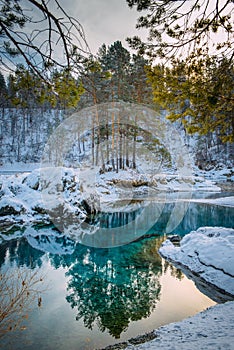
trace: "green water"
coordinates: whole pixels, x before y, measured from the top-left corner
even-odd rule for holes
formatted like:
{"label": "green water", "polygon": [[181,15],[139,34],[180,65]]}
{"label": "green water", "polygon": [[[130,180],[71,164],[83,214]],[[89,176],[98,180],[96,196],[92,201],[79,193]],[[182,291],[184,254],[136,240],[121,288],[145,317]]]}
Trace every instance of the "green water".
{"label": "green water", "polygon": [[[165,230],[174,204],[167,204],[160,213],[154,225],[149,226],[149,219],[142,209],[136,210],[135,214],[104,213],[98,217],[90,219],[89,223],[101,228],[122,227],[128,222],[136,222],[137,215],[141,216],[140,223],[146,221],[145,239],[137,233],[137,226],[134,236],[136,240],[124,245],[114,244],[110,247],[95,247],[96,242],[100,242],[100,238],[90,240],[91,245],[76,243],[69,237],[64,237],[52,227],[34,227],[39,234],[32,239],[25,235],[26,229],[16,229],[8,232],[8,237],[16,237],[3,242],[0,247],[0,263],[2,273],[11,276],[19,270],[26,274],[31,271],[44,278],[27,309],[22,311],[22,321],[15,331],[7,331],[0,339],[0,343],[3,349],[25,350],[30,349],[51,350],[68,349],[88,350],[101,348],[150,331],[162,325],[188,317],[214,304],[214,302],[198,290],[192,281],[187,279],[180,271],[161,259],[157,252],[159,247],[165,238]],[[191,204],[182,220],[177,220],[178,225],[172,231],[182,235],[203,225],[232,227],[234,209],[208,205]],[[119,242],[114,236],[114,243]],[[57,249],[57,253],[51,252]]]}

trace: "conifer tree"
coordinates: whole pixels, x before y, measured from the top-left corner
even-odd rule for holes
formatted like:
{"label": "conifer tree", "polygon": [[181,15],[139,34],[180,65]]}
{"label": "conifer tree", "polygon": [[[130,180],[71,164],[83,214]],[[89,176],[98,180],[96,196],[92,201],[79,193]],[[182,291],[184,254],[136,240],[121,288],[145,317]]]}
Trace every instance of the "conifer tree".
{"label": "conifer tree", "polygon": [[135,7],[142,15],[138,17],[136,28],[145,28],[148,32],[148,36],[144,42],[137,36],[127,39],[133,48],[138,49],[140,53],[146,53],[152,58],[156,57],[172,59],[180,54],[186,55],[196,51],[201,54],[204,48],[210,53],[213,51],[217,55],[223,55],[230,56],[233,52],[233,22],[232,18],[233,6],[233,0],[227,0],[222,1],[218,0],[193,0],[189,1],[183,0],[179,1],[175,0],[126,0],[130,8]]}
{"label": "conifer tree", "polygon": [[143,15],[138,18],[137,28],[144,28],[149,31],[145,43],[137,36],[128,40],[133,48],[137,49],[140,54],[145,53],[155,67],[149,69],[149,79],[153,89],[154,101],[169,111],[169,119],[173,120],[181,119],[187,131],[203,134],[214,132],[220,137],[223,142],[232,142],[234,138],[233,96],[233,23],[232,19],[233,1],[229,0],[223,1],[216,0],[212,1],[206,0],[177,1],[157,0],[126,0],[131,9],[134,5]]}
{"label": "conifer tree", "polygon": [[147,81],[147,76],[146,72],[149,65],[149,63],[142,55],[138,54],[137,55],[133,54],[132,59],[131,69],[130,73],[129,82],[132,88],[131,93],[132,93],[131,100],[132,101],[138,103],[147,104],[152,105],[152,89],[150,85]]}
{"label": "conifer tree", "polygon": [[3,74],[0,71],[0,108],[3,108],[7,106],[7,88],[5,79]]}
{"label": "conifer tree", "polygon": [[203,135],[207,135],[211,132],[216,132],[222,141],[227,142],[234,142],[234,101],[233,97],[234,83],[234,67],[227,58],[223,58],[221,61],[216,58],[207,56],[206,59],[198,59],[195,55],[188,58],[190,64],[185,60],[181,60],[174,61],[173,66],[170,68],[163,65],[158,65],[153,68],[148,69],[149,82],[152,84],[154,100],[158,105],[166,109],[169,113],[168,118],[172,121],[181,120],[188,132],[193,133],[197,132]]}
{"label": "conifer tree", "polygon": [[130,69],[130,59],[131,57],[129,51],[123,47],[121,41],[116,41],[108,48],[106,54],[102,59],[105,60],[105,70],[108,70],[111,74],[112,78],[111,80],[112,96],[112,100],[119,100],[128,101],[130,98],[131,89],[129,89],[128,79],[127,79]]}
{"label": "conifer tree", "polygon": [[54,73],[52,79],[53,84],[53,88],[51,92],[51,100],[56,107],[60,109],[67,109],[72,107],[76,107],[80,99],[80,96],[84,93],[84,89],[82,83],[72,76],[70,72],[66,70],[62,70],[64,71]]}

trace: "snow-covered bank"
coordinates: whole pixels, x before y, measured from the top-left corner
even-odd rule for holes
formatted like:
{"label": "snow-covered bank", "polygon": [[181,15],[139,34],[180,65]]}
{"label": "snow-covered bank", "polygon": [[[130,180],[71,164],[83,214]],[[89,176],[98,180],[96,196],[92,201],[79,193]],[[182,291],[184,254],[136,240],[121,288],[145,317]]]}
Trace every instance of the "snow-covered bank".
{"label": "snow-covered bank", "polygon": [[[139,345],[132,345],[130,340],[128,343],[127,350],[137,349],[138,350],[186,350],[196,350],[200,349],[205,350],[234,350],[234,336],[233,330],[234,324],[234,302],[232,301],[224,304],[217,305],[206,310],[192,317],[176,323],[172,323],[162,327],[154,331],[155,335],[155,339],[151,340]],[[122,349],[120,347],[112,348],[113,349]]]}
{"label": "snow-covered bank", "polygon": [[218,205],[223,206],[234,207],[234,196],[227,196],[229,197],[224,197],[213,199],[204,199],[206,198],[198,199],[193,199],[189,201],[200,203],[204,203]]}
{"label": "snow-covered bank", "polygon": [[13,163],[9,163],[1,165],[0,166],[0,174],[4,174],[19,173],[23,173],[31,172],[36,169],[38,169],[40,164],[38,163],[29,163],[19,162],[15,162]]}
{"label": "snow-covered bank", "polygon": [[226,292],[234,296],[234,258],[233,254],[234,248],[234,229],[217,227],[203,227],[195,231],[193,231],[182,239],[179,246],[175,246],[170,240],[166,240],[158,251],[163,257],[173,262],[184,266],[194,273],[198,275],[208,283],[213,285]]}
{"label": "snow-covered bank", "polygon": [[234,181],[234,167],[227,167],[221,164],[215,168],[206,171],[204,170],[196,169],[195,172],[200,176],[205,178],[216,182],[229,181]]}
{"label": "snow-covered bank", "polygon": [[96,176],[96,190],[103,200],[108,200],[108,197],[118,198],[126,196],[129,198],[129,194],[134,198],[147,195],[148,197],[153,196],[157,193],[162,192],[182,192],[193,193],[198,191],[213,192],[220,192],[221,188],[212,181],[199,176],[187,176],[178,174],[162,173],[155,174],[139,173],[134,170],[131,169],[127,170],[122,170],[117,173],[113,172],[103,174]]}
{"label": "snow-covered bank", "polygon": [[[159,328],[150,333],[150,338],[147,334],[134,339],[131,339],[127,342],[107,347],[106,350],[116,349],[139,350],[189,350],[198,350],[196,349],[208,350],[221,349],[230,350],[234,349],[234,335],[233,331],[234,323],[234,301],[229,301],[225,303],[216,305],[196,315],[179,322],[169,324]],[[228,293],[234,300],[234,260],[233,256],[234,242],[234,229],[221,228],[215,227],[203,227],[185,236],[181,241],[179,246],[174,246],[172,242],[168,239],[163,243],[159,250],[162,256],[183,268],[183,266],[194,272],[212,286],[217,287],[225,293]]]}
{"label": "snow-covered bank", "polygon": [[[81,202],[82,198],[79,186],[79,182],[76,178],[76,173],[71,169],[61,167],[54,169],[47,169],[48,173],[47,177],[42,179],[40,169],[36,169],[29,173],[20,173],[12,175],[0,175],[0,224],[2,227],[11,225],[13,223],[27,223],[50,222],[54,212],[56,217],[67,218],[71,213],[79,217],[82,222],[85,218],[85,212],[77,205]],[[46,170],[44,170],[44,175],[46,174]]]}
{"label": "snow-covered bank", "polygon": [[[17,174],[0,175],[0,213],[1,221],[7,222],[36,222],[49,218],[46,214],[52,205],[54,209],[65,203],[67,212],[78,214],[83,214],[78,210],[85,212],[80,204],[88,196],[95,194],[101,204],[108,203],[113,203],[119,200],[128,199],[144,199],[145,196],[150,198],[160,193],[169,193],[183,191],[189,194],[198,191],[220,192],[220,188],[211,181],[197,176],[193,177],[168,174],[158,174],[154,175],[144,174],[140,174],[136,171],[130,169],[122,171],[118,173],[110,172],[103,174],[98,173],[91,176],[91,170],[87,169],[85,173],[77,169],[66,168],[62,167],[45,169],[35,169],[35,163],[28,167],[28,172],[23,173],[24,165]],[[3,167],[2,171],[9,172],[13,172],[17,169],[13,167]],[[45,181],[40,176],[46,177]],[[185,198],[191,198],[192,194]]]}

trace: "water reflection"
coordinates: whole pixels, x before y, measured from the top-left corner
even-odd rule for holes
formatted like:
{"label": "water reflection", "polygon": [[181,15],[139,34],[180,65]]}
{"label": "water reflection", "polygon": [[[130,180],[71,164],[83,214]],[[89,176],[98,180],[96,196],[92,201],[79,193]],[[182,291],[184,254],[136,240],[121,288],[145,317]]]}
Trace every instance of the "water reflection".
{"label": "water reflection", "polygon": [[[91,248],[78,244],[72,254],[65,255],[49,254],[43,253],[30,246],[25,238],[17,239],[5,243],[1,246],[0,257],[5,266],[13,266],[16,264],[25,268],[28,267],[28,271],[33,270],[37,267],[41,267],[45,256],[49,260],[51,265],[56,269],[62,267],[67,270],[66,274],[67,278],[67,291],[66,300],[70,304],[71,308],[76,310],[76,320],[82,320],[86,328],[92,329],[96,324],[101,332],[107,331],[113,338],[120,338],[121,333],[127,330],[129,323],[149,317],[154,310],[160,298],[161,289],[160,278],[162,274],[162,261],[157,251],[164,238],[158,236],[157,239],[153,238],[146,239],[121,247],[101,249]],[[164,274],[165,268],[169,268],[168,264],[164,266]]]}
{"label": "water reflection", "polygon": [[[182,278],[181,272],[166,262],[162,267],[162,261],[157,251],[164,238],[162,237],[150,238],[135,242],[129,245],[114,248],[102,249],[91,248],[78,244],[73,254],[67,255],[47,254],[47,258],[55,269],[62,267],[67,270],[66,275],[68,277],[67,286],[67,293],[66,300],[70,304],[71,308],[76,310],[76,321],[82,320],[84,326],[91,330],[96,324],[101,332],[107,331],[113,338],[120,338],[122,332],[126,331],[132,321],[136,321],[149,317],[154,310],[160,299],[161,291],[161,285],[160,280],[162,273],[166,273],[169,268],[170,274],[178,279]],[[34,269],[37,266],[41,266],[45,254],[31,247],[26,240],[23,238],[5,243],[2,247],[1,252],[2,261],[11,265],[15,263]]]}
{"label": "water reflection", "polygon": [[[9,240],[15,237],[25,237],[29,244],[37,250],[47,253],[60,254],[71,254],[74,252],[77,242],[90,247],[104,248],[120,246],[136,240],[145,235],[159,235],[171,233],[175,233],[183,235],[202,226],[216,226],[233,227],[234,208],[217,206],[213,205],[196,203],[190,203],[186,213],[181,220],[184,209],[184,203],[177,203],[173,202],[167,203],[157,203],[151,202],[146,205],[139,203],[138,208],[132,211],[122,212],[105,212],[89,218],[77,228],[70,227],[68,232],[59,232],[54,226],[50,225],[42,227],[34,226],[28,226],[21,228],[13,228],[3,233],[0,232],[0,238]],[[21,258],[20,247],[17,247],[17,254],[20,261]],[[15,249],[13,242],[12,249]],[[142,204],[143,207],[139,207]]]}
{"label": "water reflection", "polygon": [[[190,203],[187,209],[186,213],[183,218],[174,229],[166,233],[176,233],[182,236],[186,234],[203,226],[220,226],[233,228],[234,207],[224,207],[220,206],[201,203]],[[174,203],[168,203],[164,208],[158,221],[152,227],[147,233],[155,233],[160,234],[165,232],[166,226],[168,222]]]}
{"label": "water reflection", "polygon": [[[66,304],[71,312],[66,311],[66,319],[75,335],[77,330],[72,324],[73,320],[77,327],[82,323],[86,330],[94,331],[98,328],[101,334],[108,334],[108,340],[110,344],[110,337],[123,339],[125,333],[130,337],[135,333],[127,333],[133,322],[142,320],[141,327],[146,324],[153,314],[157,314],[148,329],[152,329],[162,324],[176,320],[164,315],[181,315],[185,317],[193,313],[183,314],[185,300],[182,298],[181,304],[174,302],[175,296],[170,299],[171,304],[168,306],[169,301],[164,299],[165,291],[165,276],[173,277],[177,281],[183,281],[184,277],[181,271],[162,261],[157,251],[163,240],[168,220],[174,207],[174,203],[167,203],[159,214],[157,222],[148,232],[145,238],[136,235],[137,240],[130,244],[109,248],[97,248],[78,243],[60,232],[50,225],[45,227],[29,226],[6,232],[2,236],[3,241],[0,246],[0,266],[2,271],[7,268],[23,267],[32,272],[38,268],[43,272],[48,266],[52,266],[51,277],[56,270],[61,270],[65,281],[65,293],[57,297],[54,284],[50,294],[50,301],[55,300],[56,305],[60,306]],[[191,203],[186,215],[174,232],[182,235],[201,226],[207,225],[233,227],[233,208]],[[104,213],[94,218],[92,225],[103,228],[112,225],[117,229],[125,224],[125,220],[129,223],[137,222],[133,214],[125,213]],[[142,229],[145,221],[151,221],[150,214],[143,210],[139,216]],[[35,318],[35,333],[38,334],[38,322]],[[199,311],[188,298],[188,304],[195,308],[195,312]],[[24,349],[23,345],[17,344],[14,349]],[[50,315],[46,314],[48,318],[47,326],[50,330]],[[160,314],[160,305],[164,305],[162,310]],[[58,332],[60,329],[60,321],[58,321]],[[172,307],[177,307],[173,314]],[[44,340],[40,339],[40,347]],[[137,332],[142,333],[141,328]],[[172,284],[171,279],[169,289]],[[56,316],[56,320],[60,318]]]}
{"label": "water reflection", "polygon": [[[156,251],[164,239],[162,235],[143,239],[121,247],[100,249],[77,244],[72,254],[66,254],[62,255],[42,252],[31,247],[25,238],[19,238],[5,243],[0,253],[3,262],[2,269],[15,267],[20,262],[27,271],[34,271],[38,265],[41,271],[46,272],[48,281],[52,280],[47,296],[43,297],[43,305],[39,313],[35,311],[30,317],[30,328],[23,333],[17,335],[21,341],[16,341],[16,337],[6,338],[3,349],[9,349],[8,342],[16,350],[30,350],[35,348],[35,344],[42,349],[52,350],[56,348],[60,350],[67,348],[72,349],[92,349],[102,347],[108,344],[114,343],[114,339],[125,340],[169,322],[179,320],[202,309],[211,303],[203,300],[198,303],[201,297],[197,295],[196,302],[191,303],[190,298],[198,292],[193,288],[189,289],[186,281],[184,290],[187,300],[181,295],[182,284],[178,285],[179,281],[183,282],[184,278],[181,272],[166,262],[163,262]],[[89,346],[84,342],[88,335],[92,340]],[[171,298],[166,296],[172,287],[173,291]],[[18,250],[25,253],[18,259]],[[29,345],[25,344],[25,336],[27,340]]]}
{"label": "water reflection", "polygon": [[18,266],[24,266],[33,269],[37,267],[41,267],[42,263],[42,258],[44,253],[34,248],[30,245],[25,237],[21,237],[23,238],[14,239],[3,242],[0,246],[0,267],[5,263],[9,265],[13,265],[14,263]]}
{"label": "water reflection", "polygon": [[0,271],[0,339],[9,332],[20,329],[25,329],[27,325],[28,314],[33,305],[40,307],[42,302],[43,282],[43,277],[38,269],[34,270],[29,270],[22,267],[20,268],[16,267],[14,268],[7,268]]}
{"label": "water reflection", "polygon": [[[131,321],[136,321],[149,316],[155,308],[160,296],[161,286],[159,281],[162,271],[161,259],[156,252],[157,251],[155,241],[152,241],[147,241],[143,244],[139,242],[125,247],[117,248],[111,250],[107,249],[96,250],[86,248],[83,252],[83,254],[76,258],[72,266],[67,273],[69,280],[67,289],[68,293],[67,300],[70,304],[72,308],[76,308],[77,312],[76,320],[83,319],[84,325],[90,329],[96,324],[103,333],[107,329],[110,335],[118,339],[121,333],[127,329]],[[163,241],[159,239],[158,244]]]}
{"label": "water reflection", "polygon": [[233,218],[234,218],[234,207],[224,207],[215,205],[211,205],[202,203],[198,204],[192,202],[188,208],[188,209],[186,214],[181,222],[178,226],[176,230],[180,233],[185,234],[202,226],[213,226],[228,227],[233,228],[234,226]]}
{"label": "water reflection", "polygon": [[164,203],[151,201],[146,203],[142,202],[140,203],[142,207],[130,212],[119,212],[101,213],[89,219],[81,226],[81,231],[73,238],[78,240],[85,245],[99,248],[106,247],[113,247],[122,245],[136,240],[145,235],[152,234],[163,234],[176,233],[183,235],[202,226],[216,226],[233,227],[233,221],[234,209],[229,207],[224,207],[206,204],[182,202],[178,202],[175,200],[168,203]]}

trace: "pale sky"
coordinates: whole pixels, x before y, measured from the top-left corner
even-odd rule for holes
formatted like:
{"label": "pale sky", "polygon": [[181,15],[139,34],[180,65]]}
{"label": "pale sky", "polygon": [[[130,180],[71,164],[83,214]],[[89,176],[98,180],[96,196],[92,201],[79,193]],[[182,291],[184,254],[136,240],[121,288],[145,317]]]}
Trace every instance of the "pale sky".
{"label": "pale sky", "polygon": [[114,41],[118,40],[122,41],[123,46],[129,49],[128,44],[125,40],[128,36],[138,35],[143,31],[138,31],[135,27],[137,19],[140,14],[134,9],[129,8],[125,0],[62,0],[60,3],[62,4],[69,14],[78,19],[84,28],[86,38],[92,52],[94,55],[102,44],[111,45]]}
{"label": "pale sky", "polygon": [[[126,0],[57,0],[63,9],[67,12],[68,16],[72,16],[80,22],[84,29],[86,35],[86,39],[92,53],[95,55],[104,42],[108,46],[118,40],[122,42],[123,46],[132,51],[129,47],[126,38],[138,35],[145,41],[148,34],[146,29],[137,30],[135,27],[137,22],[137,18],[145,13],[137,12],[135,8],[131,9],[128,6]],[[28,12],[28,15],[34,17],[36,9],[28,0],[21,0]],[[63,16],[62,12],[58,11],[56,3],[52,0],[48,0],[47,5],[53,13],[59,17]],[[63,59],[62,55],[61,46],[61,45],[54,48],[54,56]],[[40,46],[44,39],[43,35],[48,35],[48,33],[44,33],[42,29],[41,34],[36,38],[38,41]],[[24,30],[26,31],[30,29],[30,24]],[[38,26],[38,21],[34,26]],[[7,64],[11,67],[11,62]],[[221,32],[219,36],[223,36]],[[41,29],[41,28],[36,27],[36,29]],[[37,44],[36,39],[34,44]]]}
{"label": "pale sky", "polygon": [[[84,30],[87,42],[89,46],[91,53],[95,55],[104,42],[108,46],[119,40],[122,42],[123,46],[132,52],[125,39],[135,35],[139,35],[145,31],[143,30],[138,31],[135,27],[140,13],[135,10],[137,9],[130,9],[127,4],[126,0],[58,0],[58,2],[68,15],[71,16],[80,22]],[[40,12],[27,0],[22,0],[22,7],[26,12],[29,17],[42,19],[43,17]],[[53,1],[47,1],[48,6],[55,16],[63,17],[62,11],[58,11],[57,4]],[[29,33],[42,28],[38,27],[38,21],[34,24],[27,24],[24,31]],[[34,43],[39,47],[48,34],[41,31]],[[61,46],[55,46],[54,48],[55,58],[62,58]],[[7,65],[14,68],[14,63],[8,61]],[[21,61],[17,56],[17,64]],[[8,74],[8,70],[4,70],[4,74]],[[46,19],[42,25],[47,24]]]}
{"label": "pale sky", "polygon": [[[139,16],[143,15],[144,13],[136,11],[135,6],[132,10],[128,6],[126,0],[59,0],[60,4],[67,10],[68,14],[70,14],[78,20],[79,20],[83,27],[85,32],[87,41],[93,54],[96,54],[100,46],[104,43],[108,46],[112,44],[114,41],[118,40],[122,41],[123,46],[131,51],[125,39],[132,36],[137,35],[144,39],[149,35],[146,29],[137,30],[135,27]],[[188,6],[185,3],[185,9],[190,5],[188,1]],[[220,39],[222,36],[222,32],[217,38]]]}

